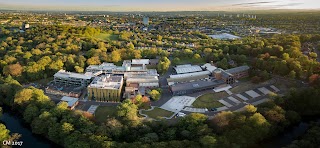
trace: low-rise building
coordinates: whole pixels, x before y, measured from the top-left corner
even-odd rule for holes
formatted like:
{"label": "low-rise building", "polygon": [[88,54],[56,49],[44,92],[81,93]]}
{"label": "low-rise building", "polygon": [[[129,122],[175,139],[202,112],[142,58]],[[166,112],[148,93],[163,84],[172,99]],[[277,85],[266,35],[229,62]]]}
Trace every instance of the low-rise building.
{"label": "low-rise building", "polygon": [[249,76],[249,71],[250,67],[248,66],[240,66],[238,67],[237,67],[226,70],[225,71],[231,74],[237,79],[244,78]]}
{"label": "low-rise building", "polygon": [[225,84],[226,83],[222,80],[210,79],[206,80],[202,80],[190,82],[185,83],[181,83],[175,84],[171,86],[170,85],[170,90],[173,95],[183,95],[198,92],[200,91],[212,89],[221,85]]}
{"label": "low-rise building", "polygon": [[64,96],[58,104],[63,103],[61,102],[66,102],[68,104],[68,108],[72,110],[77,106],[79,102],[78,99],[79,98],[67,97],[69,96]]}
{"label": "low-rise building", "polygon": [[89,100],[93,100],[107,102],[119,102],[121,98],[121,92],[123,84],[123,77],[121,76],[114,76],[108,75],[106,76],[96,77],[88,87],[88,98]]}
{"label": "low-rise building", "polygon": [[54,83],[62,84],[66,85],[83,86],[87,86],[91,82],[93,77],[92,73],[88,73],[82,74],[78,73],[68,72],[64,70],[61,70],[54,74]]}

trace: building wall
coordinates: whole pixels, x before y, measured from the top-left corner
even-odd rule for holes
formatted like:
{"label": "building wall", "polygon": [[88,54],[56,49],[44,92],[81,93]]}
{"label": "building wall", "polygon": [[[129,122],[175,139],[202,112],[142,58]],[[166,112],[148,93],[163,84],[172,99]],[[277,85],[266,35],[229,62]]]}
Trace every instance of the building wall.
{"label": "building wall", "polygon": [[56,83],[68,85],[82,86],[86,86],[90,84],[91,80],[81,79],[70,78],[66,78],[54,77],[54,82]]}
{"label": "building wall", "polygon": [[236,79],[244,78],[249,76],[248,70],[242,72],[236,73],[233,74]]}
{"label": "building wall", "polygon": [[89,100],[93,100],[105,102],[120,102],[121,96],[121,88],[122,90],[121,86],[120,89],[111,89],[95,88],[88,88],[88,98]]}

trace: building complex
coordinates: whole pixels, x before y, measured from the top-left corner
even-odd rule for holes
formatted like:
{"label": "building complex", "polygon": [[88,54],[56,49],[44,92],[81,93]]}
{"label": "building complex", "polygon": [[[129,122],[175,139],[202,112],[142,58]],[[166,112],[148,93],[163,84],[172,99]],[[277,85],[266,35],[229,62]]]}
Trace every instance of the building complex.
{"label": "building complex", "polygon": [[193,93],[204,90],[212,89],[223,85],[236,83],[234,80],[249,76],[248,75],[249,66],[242,66],[226,70],[221,69],[216,67],[212,64],[208,63],[202,66],[184,65],[180,65],[175,67],[176,74],[170,76],[167,80],[170,90],[173,95],[181,95]]}
{"label": "building complex", "polygon": [[[86,68],[86,73],[83,74],[77,73],[68,72],[64,70],[61,70],[54,75],[54,79],[53,83],[55,84],[57,90],[51,87],[51,89],[47,88],[47,92],[57,94],[57,93],[64,94],[69,94],[67,93],[62,93],[62,90],[68,86],[81,87],[87,87],[88,100],[119,102],[123,98],[129,98],[134,96],[138,94],[144,95],[146,94],[146,90],[159,87],[159,81],[158,77],[159,75],[156,69],[149,69],[146,67],[150,65],[154,65],[159,61],[156,59],[132,59],[132,60],[124,60],[122,66],[118,66],[112,63],[103,63],[100,65],[91,65]],[[75,95],[78,97],[81,95]],[[124,91],[122,94],[122,89]]]}

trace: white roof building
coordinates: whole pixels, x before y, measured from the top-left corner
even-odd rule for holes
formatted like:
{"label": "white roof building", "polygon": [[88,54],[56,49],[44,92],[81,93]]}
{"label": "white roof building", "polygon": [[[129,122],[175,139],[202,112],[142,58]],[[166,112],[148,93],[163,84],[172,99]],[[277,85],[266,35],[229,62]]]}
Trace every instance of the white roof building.
{"label": "white roof building", "polygon": [[63,102],[67,102],[68,103],[68,107],[72,109],[73,109],[76,104],[77,106],[78,98],[68,97],[69,96],[65,96],[63,97],[62,97],[61,101],[57,104],[59,104]]}
{"label": "white roof building", "polygon": [[174,68],[178,75],[179,74],[190,73],[202,71],[202,68],[200,66],[196,65],[187,64],[185,65],[179,65],[175,67]]}
{"label": "white roof building", "polygon": [[150,63],[149,59],[132,59],[132,60],[131,64],[138,65],[148,65]]}
{"label": "white roof building", "polygon": [[92,73],[88,73],[84,74],[78,73],[68,72],[64,70],[62,70],[58,71],[55,75],[54,73],[54,77],[64,78],[66,79],[70,78],[83,79],[90,80],[92,77]]}
{"label": "white roof building", "polygon": [[211,73],[218,68],[209,63],[207,63],[203,65],[202,68],[203,68],[211,72]]}
{"label": "white roof building", "polygon": [[214,39],[227,40],[231,40],[240,39],[241,37],[226,33],[221,33],[223,34],[211,35],[207,35],[210,37]]}
{"label": "white roof building", "polygon": [[111,89],[120,89],[122,87],[123,81],[123,77],[121,76],[116,76],[106,75],[108,76],[97,77],[94,79],[88,87],[89,88],[94,88]]}
{"label": "white roof building", "polygon": [[212,73],[209,71],[202,71],[200,72],[189,73],[174,75],[170,75],[170,78],[184,78],[196,76],[209,75]]}

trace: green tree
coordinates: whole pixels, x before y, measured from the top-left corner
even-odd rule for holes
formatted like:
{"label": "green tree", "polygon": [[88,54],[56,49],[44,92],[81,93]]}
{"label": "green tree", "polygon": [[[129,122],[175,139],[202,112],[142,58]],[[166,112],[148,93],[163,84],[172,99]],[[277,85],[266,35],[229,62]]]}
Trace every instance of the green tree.
{"label": "green tree", "polygon": [[117,116],[120,117],[121,117],[121,119],[129,123],[129,124],[134,126],[138,125],[140,121],[139,120],[138,115],[137,117],[138,107],[134,104],[133,104],[131,100],[128,99],[124,101],[117,107]]}
{"label": "green tree", "polygon": [[154,91],[153,89],[150,93],[149,91],[149,94],[154,101],[155,101],[159,100],[161,96],[160,92],[154,89]]}
{"label": "green tree", "polygon": [[116,50],[114,51],[112,51],[111,56],[112,62],[118,63],[117,62],[121,61],[121,57],[120,53]]}

